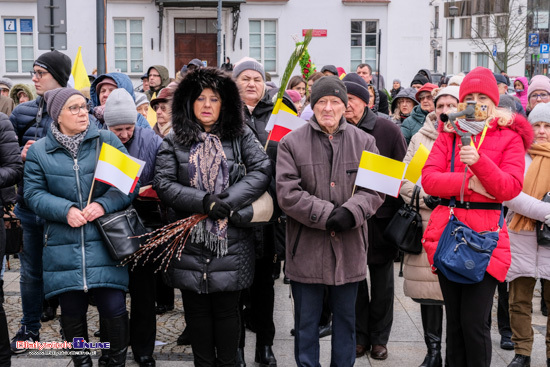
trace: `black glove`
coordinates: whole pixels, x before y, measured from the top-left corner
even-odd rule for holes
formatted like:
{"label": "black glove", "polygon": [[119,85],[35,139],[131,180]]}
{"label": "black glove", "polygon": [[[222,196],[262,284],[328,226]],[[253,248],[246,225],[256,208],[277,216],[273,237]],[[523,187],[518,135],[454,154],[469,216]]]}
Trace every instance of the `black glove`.
{"label": "black glove", "polygon": [[228,197],[229,193],[221,193],[219,194],[208,194],[204,197],[203,202],[203,207],[205,212],[211,219],[216,220],[229,217],[231,210],[230,205],[221,199]]}
{"label": "black glove", "polygon": [[434,209],[439,205],[441,200],[439,197],[429,196],[425,196],[424,198],[424,202],[425,204],[428,208],[433,210]]}
{"label": "black glove", "polygon": [[348,230],[355,226],[355,220],[353,214],[347,209],[343,207],[338,207],[333,210],[329,216],[326,223],[326,228],[330,230],[334,230],[336,232],[340,232]]}

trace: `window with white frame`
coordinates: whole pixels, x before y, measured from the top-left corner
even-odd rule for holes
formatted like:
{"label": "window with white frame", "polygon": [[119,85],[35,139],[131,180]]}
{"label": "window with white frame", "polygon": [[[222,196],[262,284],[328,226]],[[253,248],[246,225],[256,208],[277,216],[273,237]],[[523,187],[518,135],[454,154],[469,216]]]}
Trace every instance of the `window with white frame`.
{"label": "window with white frame", "polygon": [[264,65],[265,72],[276,73],[277,71],[277,20],[249,20],[249,55]]}
{"label": "window with white frame", "polygon": [[370,65],[373,71],[377,71],[377,30],[378,28],[377,21],[367,20],[351,20],[351,70],[355,71],[358,65],[362,63],[365,63]]}
{"label": "window with white frame", "polygon": [[33,70],[34,56],[34,40],[33,27],[34,23],[33,19],[27,18],[3,18],[4,34],[4,39],[5,69],[7,73],[25,73]]}
{"label": "window with white frame", "polygon": [[143,73],[143,45],[142,20],[138,19],[114,19],[114,33],[115,55],[115,68],[124,73]]}

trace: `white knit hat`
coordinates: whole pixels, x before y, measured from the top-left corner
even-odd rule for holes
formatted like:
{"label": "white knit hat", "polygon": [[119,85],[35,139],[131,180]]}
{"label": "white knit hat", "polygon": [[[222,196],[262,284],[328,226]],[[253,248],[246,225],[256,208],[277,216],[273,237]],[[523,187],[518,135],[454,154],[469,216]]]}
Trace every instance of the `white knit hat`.
{"label": "white knit hat", "polygon": [[533,109],[530,113],[528,117],[528,120],[532,125],[538,122],[542,122],[549,123],[550,125],[550,103],[538,103]]}

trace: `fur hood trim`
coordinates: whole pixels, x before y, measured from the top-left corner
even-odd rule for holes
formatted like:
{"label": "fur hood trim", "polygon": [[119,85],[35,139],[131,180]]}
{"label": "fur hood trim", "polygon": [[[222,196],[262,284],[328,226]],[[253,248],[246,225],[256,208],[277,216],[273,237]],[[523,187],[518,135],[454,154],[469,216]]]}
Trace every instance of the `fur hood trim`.
{"label": "fur hood trim", "polygon": [[230,75],[215,68],[201,68],[187,74],[180,83],[175,91],[172,103],[172,122],[173,132],[179,142],[185,145],[192,144],[198,141],[199,134],[204,130],[201,124],[196,120],[193,110],[193,105],[196,100],[204,89],[210,89],[219,94],[222,104],[219,119],[212,127],[211,133],[215,134],[223,140],[231,140],[243,134],[244,128],[243,106],[237,85],[233,80]]}

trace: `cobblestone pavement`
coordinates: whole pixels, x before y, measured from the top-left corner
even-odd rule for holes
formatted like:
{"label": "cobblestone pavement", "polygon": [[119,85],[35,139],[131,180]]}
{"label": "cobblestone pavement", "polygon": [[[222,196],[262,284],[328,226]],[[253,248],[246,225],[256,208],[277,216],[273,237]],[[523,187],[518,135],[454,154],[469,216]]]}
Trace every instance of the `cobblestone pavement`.
{"label": "cobblestone pavement", "polygon": [[[426,352],[423,338],[420,313],[418,304],[403,295],[403,279],[397,276],[400,267],[395,263],[395,298],[394,321],[388,346],[389,356],[384,362],[371,359],[367,356],[357,359],[355,366],[396,367],[417,367],[422,361]],[[157,340],[159,345],[155,348],[154,356],[159,367],[193,367],[191,346],[176,346],[176,340],[185,325],[180,293],[176,292],[175,310],[166,313],[157,317]],[[289,332],[293,325],[293,314],[288,285],[283,285],[282,278],[276,281],[276,293],[274,318],[277,329],[273,348],[280,367],[295,366],[293,348],[294,339]],[[11,259],[10,263],[11,269],[6,269],[4,276],[6,300],[4,305],[8,320],[10,334],[11,338],[18,331],[21,314],[19,283],[19,260]],[[544,336],[546,331],[546,319],[540,312],[540,294],[537,289],[533,302],[533,323],[535,338],[531,367],[546,367]],[[73,366],[69,357],[32,356],[26,353],[12,357],[12,366],[31,367]],[[500,338],[496,324],[496,297],[493,308],[492,342],[493,346],[492,367],[506,367],[514,355],[514,351],[505,351],[499,348]],[[41,341],[61,341],[59,330],[59,317],[53,320],[42,324]],[[254,361],[255,335],[247,331],[246,339],[245,358],[248,367],[259,366]],[[330,337],[321,339],[321,366],[330,366]],[[98,315],[95,307],[90,306],[88,317],[90,336],[98,329]],[[130,351],[126,366],[133,367],[139,366],[134,362]],[[99,338],[91,337],[91,341],[96,342]]]}

